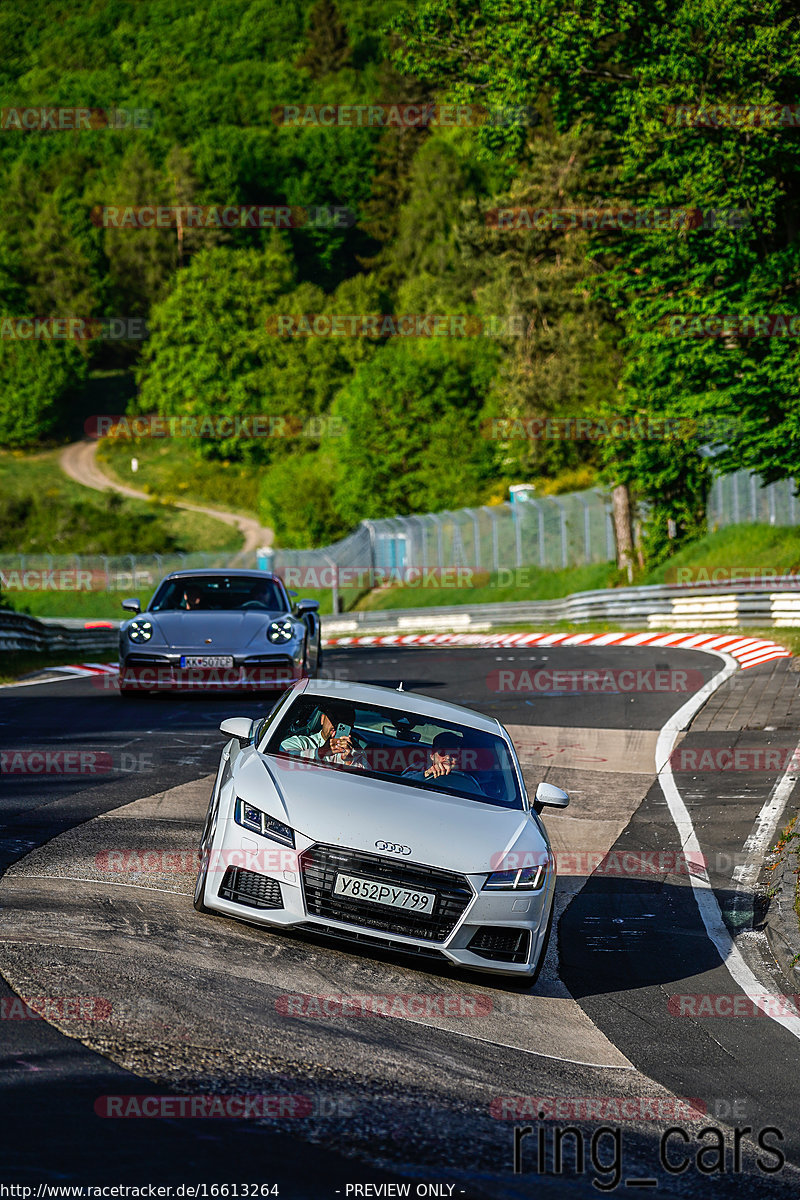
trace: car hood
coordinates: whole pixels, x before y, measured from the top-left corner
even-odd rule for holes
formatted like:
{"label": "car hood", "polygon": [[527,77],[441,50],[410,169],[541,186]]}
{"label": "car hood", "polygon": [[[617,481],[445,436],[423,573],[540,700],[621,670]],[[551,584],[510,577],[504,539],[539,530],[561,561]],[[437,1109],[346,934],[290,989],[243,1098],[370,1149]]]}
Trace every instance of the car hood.
{"label": "car hood", "polygon": [[467,874],[477,874],[502,869],[501,858],[512,849],[542,854],[548,851],[548,843],[537,821],[522,810],[509,810],[447,794],[361,776],[359,772],[347,773],[309,763],[305,760],[263,756],[254,751],[239,758],[233,773],[236,794],[313,840],[376,854],[376,842],[383,841],[410,847],[412,853],[402,856],[403,861],[420,863]]}
{"label": "car hood", "polygon": [[265,650],[279,649],[266,640],[265,630],[270,622],[279,617],[287,617],[286,613],[271,613],[250,610],[246,611],[210,611],[169,611],[147,614],[168,644],[178,649],[201,648],[210,653],[231,647],[244,647],[257,638],[263,642]]}

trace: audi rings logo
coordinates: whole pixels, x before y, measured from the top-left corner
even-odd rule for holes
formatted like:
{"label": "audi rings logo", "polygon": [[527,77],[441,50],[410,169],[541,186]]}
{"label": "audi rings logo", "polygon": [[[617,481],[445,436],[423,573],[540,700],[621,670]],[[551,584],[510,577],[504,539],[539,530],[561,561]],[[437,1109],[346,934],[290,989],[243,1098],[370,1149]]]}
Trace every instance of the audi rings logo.
{"label": "audi rings logo", "polygon": [[403,855],[409,855],[411,852],[411,848],[407,846],[383,841],[376,841],[375,845],[378,850],[381,851]]}

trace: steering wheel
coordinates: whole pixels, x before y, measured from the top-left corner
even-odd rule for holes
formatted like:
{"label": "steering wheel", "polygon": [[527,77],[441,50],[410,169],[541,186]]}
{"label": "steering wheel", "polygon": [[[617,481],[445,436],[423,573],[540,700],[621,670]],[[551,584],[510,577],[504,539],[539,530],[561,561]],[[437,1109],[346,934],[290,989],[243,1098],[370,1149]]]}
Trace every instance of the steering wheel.
{"label": "steering wheel", "polygon": [[262,600],[250,600],[245,602],[241,605],[241,609],[256,609],[267,610],[267,607]]}
{"label": "steering wheel", "polygon": [[453,770],[445,775],[438,776],[434,781],[435,785],[439,783],[443,780],[450,778],[457,777],[465,778],[475,785],[481,796],[486,796],[487,794],[477,778],[470,772],[458,770]]}

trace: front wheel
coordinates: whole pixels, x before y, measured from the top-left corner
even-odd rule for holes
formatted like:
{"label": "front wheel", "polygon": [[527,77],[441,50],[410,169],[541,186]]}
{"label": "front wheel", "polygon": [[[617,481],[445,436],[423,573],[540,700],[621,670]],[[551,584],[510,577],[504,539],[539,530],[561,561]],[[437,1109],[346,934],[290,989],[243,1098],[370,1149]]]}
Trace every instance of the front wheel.
{"label": "front wheel", "polygon": [[194,892],[193,902],[193,906],[197,912],[204,913],[208,913],[212,911],[205,905],[204,900],[205,888],[208,872],[209,851],[202,851],[201,865],[199,869]]}
{"label": "front wheel", "polygon": [[304,644],[303,665],[302,669],[304,677],[311,678],[316,678],[317,676],[319,664],[319,658],[317,657],[313,671],[309,668],[309,652],[308,639],[307,637]]}
{"label": "front wheel", "polygon": [[555,904],[553,899],[551,906],[546,930],[535,971],[528,984],[532,987],[538,980],[546,958],[551,934]]}

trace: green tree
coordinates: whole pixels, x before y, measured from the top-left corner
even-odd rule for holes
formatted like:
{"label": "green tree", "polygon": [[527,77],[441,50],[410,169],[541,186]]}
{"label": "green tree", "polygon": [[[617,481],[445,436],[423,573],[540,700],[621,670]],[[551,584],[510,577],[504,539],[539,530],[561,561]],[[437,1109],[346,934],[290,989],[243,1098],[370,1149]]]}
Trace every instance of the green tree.
{"label": "green tree", "polygon": [[[624,359],[616,408],[617,415],[709,419],[723,415],[738,423],[715,462],[717,470],[746,465],[772,479],[796,473],[800,444],[800,405],[797,400],[797,355],[791,341],[736,332],[727,338],[671,336],[669,320],[676,315],[796,313],[800,287],[794,201],[800,182],[800,147],[784,125],[760,121],[730,126],[712,124],[719,106],[772,106],[775,114],[800,85],[800,14],[781,0],[767,0],[756,8],[742,0],[687,0],[671,8],[655,0],[590,0],[569,9],[547,0],[429,0],[404,19],[405,40],[397,65],[447,90],[453,98],[503,106],[534,102],[548,110],[560,131],[595,129],[605,136],[599,151],[607,177],[615,177],[610,202],[643,208],[735,210],[745,223],[717,222],[713,227],[668,224],[618,235],[596,294],[615,312]],[[656,558],[701,528],[708,470],[698,459],[699,437],[691,436],[639,446],[615,439],[603,448],[610,479],[628,478],[639,496],[650,503],[650,543]],[[520,161],[529,153],[530,135],[524,128],[490,126],[483,132],[482,153]],[[685,115],[689,106],[705,107],[712,123],[694,128]]]}
{"label": "green tree", "polygon": [[267,468],[261,481],[259,493],[259,514],[262,521],[274,529],[277,541],[282,547],[301,548],[325,545],[345,535],[349,529],[335,508],[336,464],[331,454],[312,450],[285,456]]}
{"label": "green tree", "polygon": [[308,71],[312,78],[316,80],[340,70],[347,64],[352,52],[346,26],[340,15],[339,10],[334,0],[316,0],[309,14],[308,44],[296,62],[297,67]]}
{"label": "green tree", "polygon": [[69,184],[62,184],[53,195],[46,198],[39,210],[29,235],[24,239],[23,246],[29,272],[28,297],[32,314],[39,316],[65,317],[70,316],[87,317],[96,315],[102,297],[101,266],[98,249],[85,207],[80,205]]}
{"label": "green tree", "polygon": [[[153,304],[164,296],[170,276],[177,266],[178,258],[176,232],[172,229],[118,227],[110,224],[104,231],[104,248],[109,264],[109,277],[119,311],[134,316],[146,315]],[[168,205],[171,201],[169,183],[153,160],[142,142],[136,140],[125,155],[107,191],[98,181],[93,187],[95,205],[113,207]]]}
{"label": "green tree", "polygon": [[0,392],[0,446],[6,448],[32,445],[51,436],[66,417],[77,389],[86,377],[86,361],[74,344],[39,340],[25,341],[0,339],[0,372],[4,384]]}
{"label": "green tree", "polygon": [[354,525],[364,518],[392,516],[480,502],[494,474],[494,452],[491,442],[480,434],[484,395],[494,368],[494,354],[491,345],[443,345],[435,342],[413,346],[396,342],[388,344],[360,367],[339,394],[332,410],[343,431],[331,447],[340,465],[334,505],[344,521]]}

